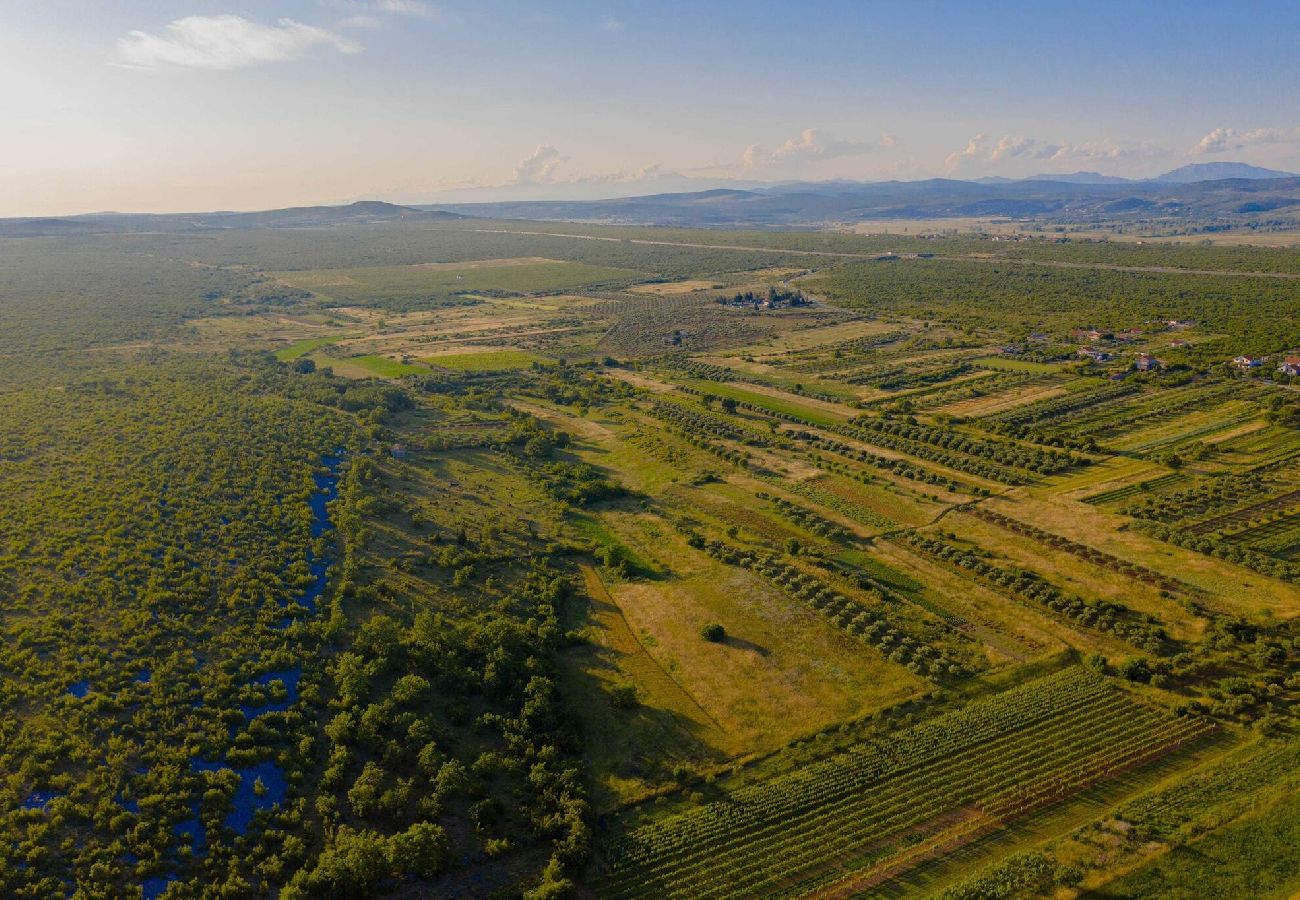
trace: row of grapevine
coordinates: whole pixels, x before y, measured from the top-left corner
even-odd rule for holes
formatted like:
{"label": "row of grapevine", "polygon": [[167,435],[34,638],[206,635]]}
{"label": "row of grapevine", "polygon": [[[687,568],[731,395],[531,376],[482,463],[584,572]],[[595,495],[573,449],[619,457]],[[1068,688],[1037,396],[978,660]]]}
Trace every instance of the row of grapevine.
{"label": "row of grapevine", "polygon": [[[966,835],[1065,797],[1100,779],[1182,745],[1206,728],[1195,720],[1180,720],[1132,702],[1095,673],[1076,666],[777,777],[737,789],[725,798],[614,837],[605,850],[608,873],[599,894],[614,897],[719,897],[800,895],[840,879],[845,869],[871,881],[887,870],[919,862],[925,852],[906,837],[930,832],[934,846],[949,845]],[[952,810],[983,806],[993,813],[953,823]]]}
{"label": "row of grapevine", "polygon": [[1142,530],[1154,537],[1180,547],[1237,564],[1266,576],[1288,581],[1300,581],[1300,563],[1278,558],[1232,541],[1205,535],[1195,535],[1181,528],[1151,523],[1145,523]]}
{"label": "row of grapevine", "polygon": [[1162,475],[1110,489],[1082,498],[1082,502],[1092,505],[1103,505],[1128,499],[1141,493],[1153,493],[1169,488],[1183,480],[1186,477],[1176,472],[1169,472]]}
{"label": "row of grapevine", "polygon": [[[1124,509],[1124,513],[1136,518],[1169,523],[1185,523],[1210,516],[1233,512],[1247,505],[1271,499],[1276,493],[1277,487],[1272,481],[1255,473],[1239,473],[1201,479],[1184,489],[1145,499]],[[1108,502],[1099,495],[1088,500],[1093,503]],[[1147,482],[1148,489],[1164,486]]]}
{"label": "row of grapevine", "polygon": [[1139,392],[1137,385],[1128,383],[1101,382],[1097,385],[1075,391],[1063,396],[1043,400],[989,417],[984,421],[1012,426],[1027,425],[1043,425],[1069,417],[1078,412],[1105,403],[1109,403]]}
{"label": "row of grapevine", "polygon": [[998,743],[999,739],[1069,711],[1095,708],[1100,700],[1114,696],[1102,677],[1082,667],[1072,667],[888,736],[864,742],[840,754],[761,783],[739,788],[723,799],[635,829],[612,840],[605,849],[605,861],[612,871],[643,869],[650,863],[667,862],[668,855],[706,849],[705,845],[724,842],[729,835],[748,832],[761,825],[786,820],[847,796],[861,794],[873,783],[914,770],[938,759],[955,760],[963,747]]}
{"label": "row of grapevine", "polygon": [[897,525],[894,521],[860,503],[853,502],[819,486],[816,478],[792,483],[783,483],[783,487],[816,503],[864,525],[876,528],[889,528]]}
{"label": "row of grapevine", "polygon": [[979,439],[950,428],[891,418],[860,417],[850,422],[851,428],[840,429],[840,433],[870,441],[866,435],[892,435],[916,442],[920,442],[1041,475],[1049,475],[1087,464],[1088,458],[1065,452],[1013,443]]}
{"label": "row of grapevine", "polygon": [[688,357],[676,356],[664,359],[661,364],[670,369],[681,372],[692,377],[723,383],[734,380],[737,376],[733,369],[726,367],[702,362]]}
{"label": "row of grapevine", "polygon": [[[980,496],[988,496],[991,492],[984,488],[965,484],[919,466],[905,459],[883,457],[835,440],[800,431],[789,433],[797,440],[806,441],[813,449],[832,453],[911,480],[944,488],[948,490],[965,492]],[[871,476],[844,464],[814,453],[811,458],[814,463],[825,469],[864,481],[871,481]]]}
{"label": "row of grapevine", "polygon": [[1140,565],[1055,534],[981,506],[972,506],[963,510],[968,514],[994,525],[1035,540],[1054,550],[1066,552],[1099,567],[1161,588],[1170,592],[1187,593],[1194,590],[1180,581]]}
{"label": "row of grapevine", "polygon": [[755,495],[762,500],[770,500],[778,514],[808,531],[833,541],[846,541],[852,537],[851,533],[835,523],[828,520],[809,509],[780,497],[768,495],[764,492],[759,492]]}
{"label": "row of grapevine", "polygon": [[1112,633],[1139,648],[1154,653],[1163,653],[1169,640],[1167,632],[1156,617],[1139,613],[1113,601],[1089,599],[1068,595],[1036,573],[1021,569],[1004,569],[991,563],[978,554],[913,531],[906,531],[900,536],[912,549],[976,575],[991,585],[1021,600],[1050,610],[1078,624],[1101,632]]}
{"label": "row of grapevine", "polygon": [[855,375],[842,379],[850,384],[871,386],[888,391],[898,391],[914,387],[923,387],[944,383],[973,371],[974,367],[967,363],[959,363],[926,370],[918,369],[912,366],[907,366],[884,373]]}
{"label": "row of grapevine", "polygon": [[959,661],[904,630],[902,624],[881,605],[868,606],[835,590],[818,579],[764,551],[743,551],[716,540],[708,540],[691,533],[690,542],[722,562],[748,569],[766,578],[790,596],[818,612],[848,634],[874,647],[891,662],[906,667],[915,674],[938,680],[950,680],[964,677],[970,673]]}
{"label": "row of grapevine", "polygon": [[697,409],[688,408],[680,404],[656,399],[649,408],[649,414],[677,428],[695,433],[702,437],[709,436],[735,441],[753,446],[761,446],[767,443],[763,436],[747,429],[735,422]]}
{"label": "row of grapevine", "polygon": [[[905,400],[917,409],[929,409],[965,400],[988,396],[1017,387],[1024,387],[1039,377],[1028,373],[1012,372],[998,372],[978,379],[971,379],[952,384],[939,384],[908,393]],[[882,397],[860,403],[861,407],[866,409],[899,403],[900,397]]]}

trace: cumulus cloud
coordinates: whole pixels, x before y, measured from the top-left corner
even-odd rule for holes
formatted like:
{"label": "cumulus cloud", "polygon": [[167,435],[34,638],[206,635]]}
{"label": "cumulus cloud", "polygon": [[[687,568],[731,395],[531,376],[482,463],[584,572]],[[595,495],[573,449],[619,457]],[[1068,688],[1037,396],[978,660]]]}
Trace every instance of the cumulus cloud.
{"label": "cumulus cloud", "polygon": [[987,140],[987,134],[981,133],[972,137],[964,149],[950,153],[945,160],[944,167],[946,171],[955,171],[968,161],[980,155]]}
{"label": "cumulus cloud", "polygon": [[823,136],[818,129],[808,128],[770,152],[758,143],[748,146],[742,154],[739,163],[742,169],[752,169],[817,159],[833,159],[867,154],[895,144],[893,136],[887,135],[879,142],[844,139]]}
{"label": "cumulus cloud", "polygon": [[118,58],[126,66],[149,69],[174,67],[216,70],[227,70],[300,59],[316,47],[325,47],[346,54],[359,53],[362,48],[354,42],[326,29],[283,18],[272,24],[262,24],[235,15],[191,16],[173,20],[160,34],[136,30],[119,39],[117,46]]}
{"label": "cumulus cloud", "polygon": [[1194,155],[1214,154],[1241,150],[1256,146],[1293,142],[1300,140],[1300,128],[1264,128],[1242,131],[1229,127],[1217,127],[1207,134],[1189,151]]}
{"label": "cumulus cloud", "polygon": [[1122,146],[1109,140],[1077,143],[1066,141],[1048,141],[1024,136],[1004,135],[994,143],[982,132],[970,140],[964,149],[949,154],[945,161],[945,171],[954,172],[970,162],[982,162],[997,163],[1015,159],[1029,159],[1058,164],[1075,164],[1114,161],[1155,154],[1157,149],[1147,146]]}
{"label": "cumulus cloud", "polygon": [[514,168],[512,183],[521,185],[549,183],[555,181],[556,171],[568,161],[569,157],[560,154],[557,148],[551,145],[540,145]]}

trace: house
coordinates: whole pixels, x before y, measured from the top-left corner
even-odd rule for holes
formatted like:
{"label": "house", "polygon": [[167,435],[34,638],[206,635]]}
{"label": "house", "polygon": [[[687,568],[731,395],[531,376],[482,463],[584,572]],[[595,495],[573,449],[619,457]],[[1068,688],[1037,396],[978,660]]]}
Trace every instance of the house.
{"label": "house", "polygon": [[1145,353],[1138,353],[1135,362],[1135,368],[1139,371],[1152,371],[1161,369],[1164,365],[1164,362],[1155,357]]}
{"label": "house", "polygon": [[1126,342],[1136,340],[1140,338],[1142,334],[1142,329],[1134,327],[1126,330],[1115,335],[1116,340]]}
{"label": "house", "polygon": [[1003,355],[1015,356],[1023,353],[1023,351],[1020,347],[1012,345],[999,347],[999,352]]}
{"label": "house", "polygon": [[1112,356],[1108,352],[1089,346],[1080,349],[1077,355],[1082,358],[1086,358],[1095,363],[1103,363],[1111,360]]}
{"label": "house", "polygon": [[1235,357],[1231,362],[1240,369],[1246,370],[1261,367],[1265,361],[1266,358],[1242,355]]}
{"label": "house", "polygon": [[1295,377],[1300,375],[1300,357],[1295,356],[1285,358],[1277,370],[1284,375]]}
{"label": "house", "polygon": [[1176,330],[1186,330],[1194,327],[1195,323],[1190,320],[1170,320],[1165,323],[1170,328]]}
{"label": "house", "polygon": [[1112,332],[1104,331],[1097,329],[1076,328],[1072,333],[1076,339],[1085,340],[1094,343],[1106,340],[1112,339],[1114,336]]}
{"label": "house", "polygon": [[405,459],[407,455],[407,451],[405,446],[401,444],[393,444],[390,451],[392,457],[396,459]]}
{"label": "house", "polygon": [[1184,348],[1190,346],[1190,342],[1182,339],[1178,339],[1170,342],[1169,345],[1172,348]]}
{"label": "house", "polygon": [[1035,342],[1044,343],[1048,341],[1049,337],[1046,333],[1038,332],[1034,332],[1029,335],[1029,340]]}

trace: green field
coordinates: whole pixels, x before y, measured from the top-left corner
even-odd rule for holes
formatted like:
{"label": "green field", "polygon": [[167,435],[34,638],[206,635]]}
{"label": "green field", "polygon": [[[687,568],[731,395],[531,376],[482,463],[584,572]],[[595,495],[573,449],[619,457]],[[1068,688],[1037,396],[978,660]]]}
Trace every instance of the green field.
{"label": "green field", "polygon": [[543,361],[543,357],[528,352],[504,350],[440,355],[423,360],[434,367],[456,371],[478,372],[515,370],[527,368],[536,362]]}
{"label": "green field", "polygon": [[297,341],[286,347],[281,348],[275,351],[276,358],[282,361],[291,361],[308,354],[316,350],[342,340],[343,336],[308,338]]}
{"label": "green field", "polygon": [[[429,371],[427,367],[422,365],[404,363],[384,356],[376,355],[363,355],[336,360],[346,367],[354,367],[375,375],[386,378],[394,378],[412,374],[425,373]],[[327,364],[336,361],[330,358]]]}
{"label": "green field", "polygon": [[331,306],[372,305],[395,310],[419,308],[481,293],[521,294],[570,290],[590,285],[608,283],[626,284],[639,279],[639,273],[625,269],[558,260],[506,259],[484,261],[479,263],[382,266],[278,272],[275,277],[291,286],[312,292]]}

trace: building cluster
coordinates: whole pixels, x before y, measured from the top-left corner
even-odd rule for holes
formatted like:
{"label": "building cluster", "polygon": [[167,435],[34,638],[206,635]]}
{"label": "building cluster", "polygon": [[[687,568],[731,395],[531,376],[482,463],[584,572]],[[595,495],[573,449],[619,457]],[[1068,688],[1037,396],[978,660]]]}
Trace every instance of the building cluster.
{"label": "building cluster", "polygon": [[[1242,355],[1233,358],[1232,363],[1238,370],[1247,371],[1262,369],[1270,362],[1270,358],[1266,356],[1258,356]],[[1293,377],[1300,376],[1300,356],[1286,356],[1278,363],[1277,372],[1286,376]]]}

